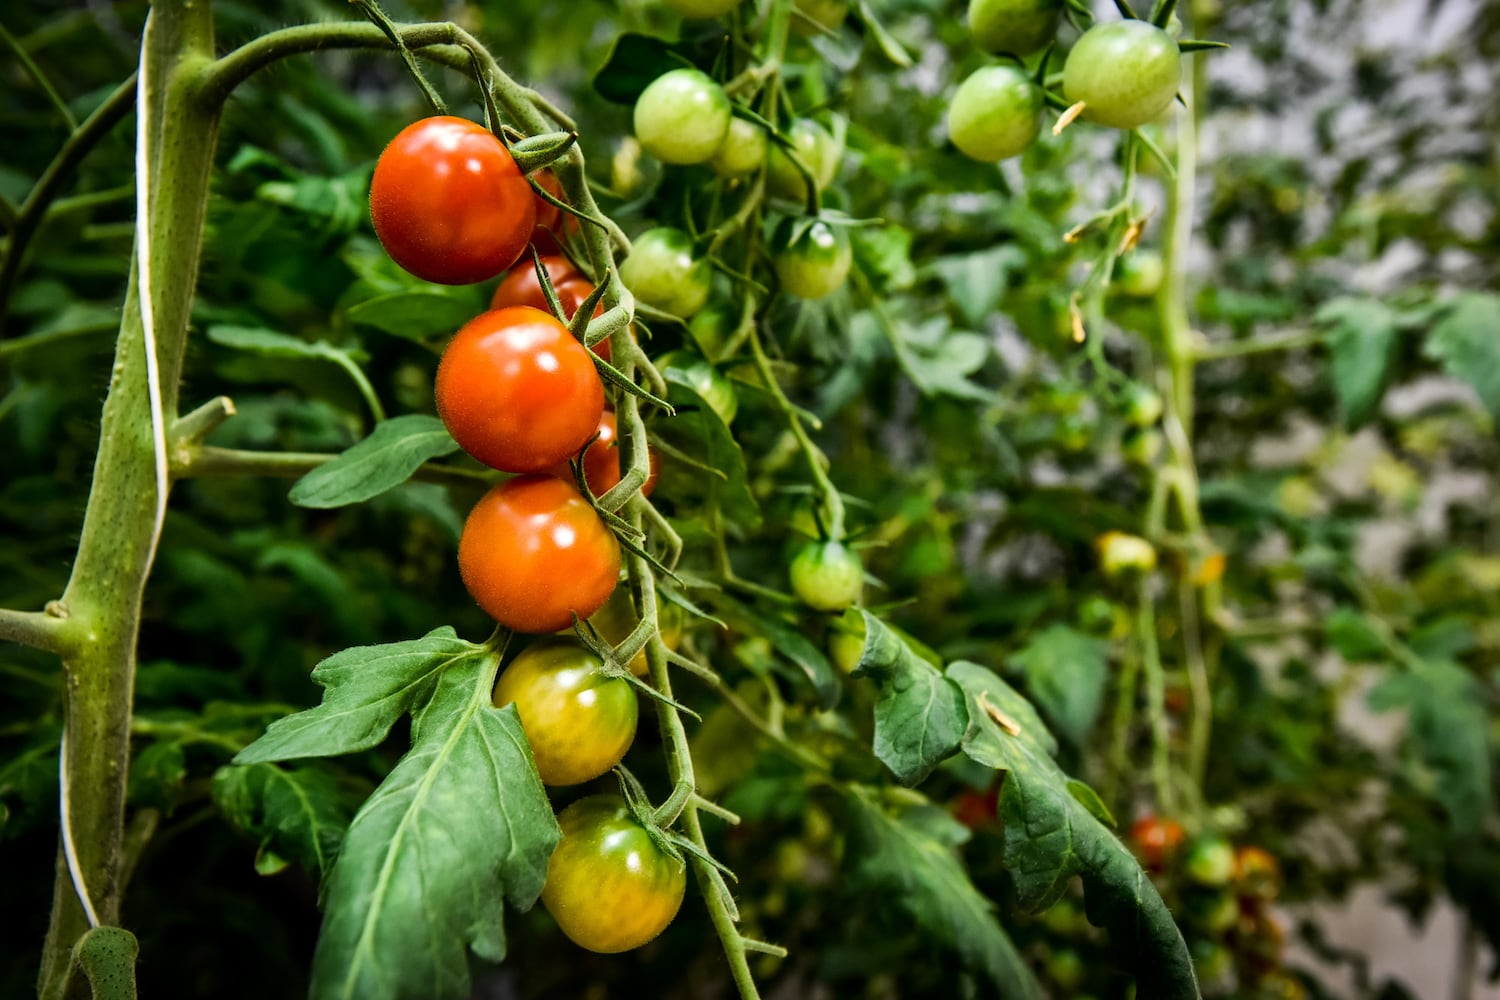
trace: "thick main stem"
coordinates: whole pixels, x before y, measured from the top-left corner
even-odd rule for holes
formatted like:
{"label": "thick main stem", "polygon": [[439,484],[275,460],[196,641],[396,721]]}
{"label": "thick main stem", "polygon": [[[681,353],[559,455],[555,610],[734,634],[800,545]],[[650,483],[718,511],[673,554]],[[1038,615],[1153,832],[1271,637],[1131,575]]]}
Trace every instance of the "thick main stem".
{"label": "thick main stem", "polygon": [[[61,605],[81,641],[64,660],[68,754],[62,765],[67,772],[72,836],[83,881],[101,923],[118,923],[123,883],[123,825],[136,652],[142,597],[151,562],[157,492],[144,336],[133,260],[113,371],[101,421],[100,443],[77,555]],[[159,0],[153,5],[143,44],[149,84],[142,109],[148,109],[151,211],[146,221],[152,246],[153,302],[164,421],[173,419],[202,233],[218,118],[217,107],[200,100],[200,76],[214,55],[211,10],[205,0]],[[87,995],[80,977],[69,978],[70,949],[87,928],[87,919],[60,851],[51,919],[38,984],[42,998]]]}

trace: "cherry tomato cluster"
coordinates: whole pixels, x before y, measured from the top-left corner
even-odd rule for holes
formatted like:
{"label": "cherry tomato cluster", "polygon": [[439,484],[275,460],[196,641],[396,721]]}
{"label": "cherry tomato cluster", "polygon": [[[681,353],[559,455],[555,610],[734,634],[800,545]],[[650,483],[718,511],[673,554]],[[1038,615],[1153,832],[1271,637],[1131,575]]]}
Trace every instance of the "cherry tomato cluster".
{"label": "cherry tomato cluster", "polygon": [[1063,0],[971,0],[968,11],[969,31],[981,49],[1004,57],[1004,62],[979,68],[957,87],[950,102],[948,120],[950,138],[960,150],[973,159],[993,163],[1022,153],[1039,136],[1043,109],[1050,98],[1069,115],[1109,127],[1128,130],[1152,122],[1169,109],[1181,82],[1181,53],[1171,29],[1181,27],[1174,19],[1165,28],[1138,18],[1098,23],[1084,31],[1070,50],[1064,66],[1061,99],[1045,91],[1046,58],[1041,59],[1034,72],[1027,72],[1025,59],[1048,47],[1056,36],[1064,6]]}
{"label": "cherry tomato cluster", "polygon": [[1188,839],[1182,825],[1173,819],[1147,815],[1133,823],[1129,841],[1143,867],[1149,871],[1184,926],[1206,996],[1229,995],[1291,1000],[1307,996],[1301,982],[1282,967],[1286,931],[1270,909],[1281,889],[1280,867],[1273,856],[1263,848],[1252,844],[1236,847],[1221,835],[1209,832]]}

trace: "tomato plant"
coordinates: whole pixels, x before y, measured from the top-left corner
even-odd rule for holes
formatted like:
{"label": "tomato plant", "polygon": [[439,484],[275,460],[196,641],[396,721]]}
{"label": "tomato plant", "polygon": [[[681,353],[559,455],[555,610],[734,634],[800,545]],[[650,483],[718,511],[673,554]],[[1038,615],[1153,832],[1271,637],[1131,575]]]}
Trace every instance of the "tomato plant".
{"label": "tomato plant", "polygon": [[575,615],[583,620],[601,607],[616,587],[620,566],[619,543],[591,507],[570,484],[547,474],[514,478],[491,489],[474,507],[464,524],[458,547],[458,564],[464,583],[478,605],[498,622],[517,631],[535,633],[556,631],[570,626]]}
{"label": "tomato plant", "polygon": [[603,409],[603,388],[588,351],[551,315],[523,305],[487,311],[461,328],[445,350],[435,379],[437,408],[450,433],[467,452],[493,468],[511,472],[531,472],[545,469],[578,452],[597,428]]}
{"label": "tomato plant", "polygon": [[700,397],[704,400],[726,426],[732,423],[738,411],[738,394],[730,380],[712,364],[686,349],[666,353],[659,358],[659,365],[663,375],[679,377]]}
{"label": "tomato plant", "polygon": [[711,289],[711,268],[708,262],[695,254],[691,238],[683,231],[668,227],[658,227],[645,231],[633,241],[631,253],[620,266],[621,279],[637,298],[645,304],[679,317],[690,317],[704,306]]}
{"label": "tomato plant", "polygon": [[636,137],[647,151],[664,162],[674,164],[697,164],[711,159],[723,143],[730,128],[731,108],[722,88],[703,72],[693,69],[676,69],[658,77],[642,92],[635,105],[633,118]]}
{"label": "tomato plant", "polygon": [[675,919],[684,898],[686,878],[683,860],[667,854],[630,812],[623,799],[612,795],[597,795],[578,800],[558,814],[562,837],[550,860],[540,900],[570,940],[591,951],[612,954],[640,947],[657,937]]}
{"label": "tomato plant", "polygon": [[497,708],[514,704],[532,752],[538,774],[545,785],[574,785],[594,779],[618,764],[634,740],[637,723],[637,697],[626,680],[605,675],[601,659],[574,640],[540,640],[513,659],[503,670],[493,690],[493,703]]}
{"label": "tomato plant", "polygon": [[739,117],[733,117],[722,142],[709,161],[710,168],[721,177],[730,178],[744,176],[758,171],[766,160],[768,143],[765,130],[759,125]]}
{"label": "tomato plant", "polygon": [[774,260],[774,265],[778,278],[789,293],[805,299],[821,298],[831,294],[843,286],[852,265],[852,249],[847,235],[842,231],[821,221],[815,221],[798,231],[798,226],[789,219],[781,236]]}
{"label": "tomato plant", "polygon": [[379,157],[370,185],[370,210],[375,232],[392,258],[405,269],[426,280],[449,284],[465,284],[486,280],[506,269],[519,257],[531,237],[536,221],[535,196],[503,143],[481,125],[453,116],[434,116],[411,124],[395,136]]}
{"label": "tomato plant", "polygon": [[779,144],[769,145],[766,163],[766,189],[774,196],[796,201],[805,201],[808,194],[807,179],[792,161],[791,156],[796,156],[809,173],[817,190],[825,189],[834,180],[843,152],[839,143],[828,129],[813,119],[799,118],[791,123],[786,135],[790,143],[790,153]]}
{"label": "tomato plant", "polygon": [[1136,128],[1155,119],[1168,110],[1180,87],[1181,61],[1177,42],[1163,30],[1143,21],[1128,20],[1098,24],[1088,30],[1069,52],[1065,65],[1063,88],[1068,100],[1085,104],[1084,118],[1107,126],[1124,129]]}
{"label": "tomato plant", "polygon": [[967,23],[976,43],[986,51],[1026,56],[1042,48],[1052,41],[1059,22],[1062,6],[1060,0],[970,0],[967,12]]}
{"label": "tomato plant", "polygon": [[1012,66],[1003,65],[982,68],[966,79],[955,92],[948,113],[949,138],[966,154],[980,161],[996,161],[1018,155],[1032,143],[1040,132],[1043,101],[1041,89],[1022,71]]}
{"label": "tomato plant", "polygon": [[841,611],[859,602],[864,589],[864,572],[862,562],[854,551],[839,541],[812,542],[801,549],[791,563],[789,571],[792,588],[798,597],[810,607],[820,611]]}

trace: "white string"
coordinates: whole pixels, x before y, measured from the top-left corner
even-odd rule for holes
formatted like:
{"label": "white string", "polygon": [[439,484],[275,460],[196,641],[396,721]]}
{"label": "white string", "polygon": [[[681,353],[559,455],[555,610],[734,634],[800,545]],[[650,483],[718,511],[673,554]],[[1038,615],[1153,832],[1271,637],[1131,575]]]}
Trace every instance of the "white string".
{"label": "white string", "polygon": [[91,900],[77,856],[72,834],[69,807],[68,751],[67,728],[64,722],[60,744],[59,787],[61,807],[61,839],[66,862],[76,894],[84,910],[91,929],[101,925]]}
{"label": "white string", "polygon": [[148,151],[149,129],[146,41],[150,26],[148,11],[138,76],[136,161],[137,221],[136,225],[138,294],[143,331],[148,391],[151,412],[157,494],[154,525],[145,568],[148,573],[155,556],[163,528],[167,501],[169,472],[154,324],[154,311],[152,299],[149,197],[151,176]]}

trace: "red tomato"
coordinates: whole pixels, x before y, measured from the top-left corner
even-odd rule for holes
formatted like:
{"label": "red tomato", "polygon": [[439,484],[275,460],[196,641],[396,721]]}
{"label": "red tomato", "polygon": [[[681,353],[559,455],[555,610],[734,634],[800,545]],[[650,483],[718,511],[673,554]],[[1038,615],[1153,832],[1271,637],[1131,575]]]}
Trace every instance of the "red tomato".
{"label": "red tomato", "polygon": [[1185,839],[1185,831],[1179,823],[1171,819],[1164,819],[1148,814],[1136,820],[1132,827],[1131,838],[1135,851],[1143,866],[1152,871],[1161,870],[1167,858],[1176,853]]}
{"label": "red tomato", "polygon": [[[557,233],[564,211],[533,191],[536,219],[533,240],[549,231]],[[560,183],[554,174],[549,170],[543,169],[535,175],[534,179],[538,187],[542,188],[559,200],[564,200],[564,193]]]}
{"label": "red tomato", "polygon": [[985,791],[966,789],[952,802],[950,807],[955,818],[965,826],[972,830],[987,826],[997,819],[998,787]]}
{"label": "red tomato", "polygon": [[[598,436],[583,455],[583,472],[590,491],[597,497],[606,492],[621,480],[621,461],[617,441],[617,426],[615,414],[611,411],[604,411],[598,427]],[[643,495],[649,496],[654,489],[659,475],[658,460],[654,452],[648,451],[649,476],[642,488]],[[565,479],[571,479],[572,474],[569,462],[563,462],[551,470],[553,474]]]}
{"label": "red tomato", "polygon": [[588,351],[551,314],[522,305],[485,312],[461,328],[445,350],[436,375],[436,407],[447,428],[465,451],[491,467],[512,473],[541,471],[577,453],[596,430],[603,411],[604,389]]}
{"label": "red tomato", "polygon": [[371,218],[379,240],[396,263],[421,279],[447,284],[466,284],[489,279],[513,264],[525,248],[535,224],[534,194],[503,143],[484,127],[466,119],[438,115],[421,120],[402,130],[382,152],[373,175],[370,194]]}
{"label": "red tomato", "polygon": [[[565,316],[570,321],[577,310],[594,290],[594,285],[583,276],[566,256],[558,254],[541,257],[541,262],[556,293]],[[490,308],[497,309],[509,306],[523,305],[545,311],[549,308],[534,266],[529,259],[525,259],[502,280],[493,296]],[[601,359],[610,360],[611,354],[608,339],[595,345],[593,350]],[[603,302],[595,306],[594,316],[598,317],[604,313]]]}
{"label": "red tomato", "polygon": [[464,526],[459,543],[458,560],[462,579],[478,605],[499,623],[520,633],[546,633],[571,627],[574,613],[582,620],[599,611],[616,586],[622,561],[618,541],[596,512],[572,485],[551,475],[529,475],[512,479],[491,489],[472,510]]}

